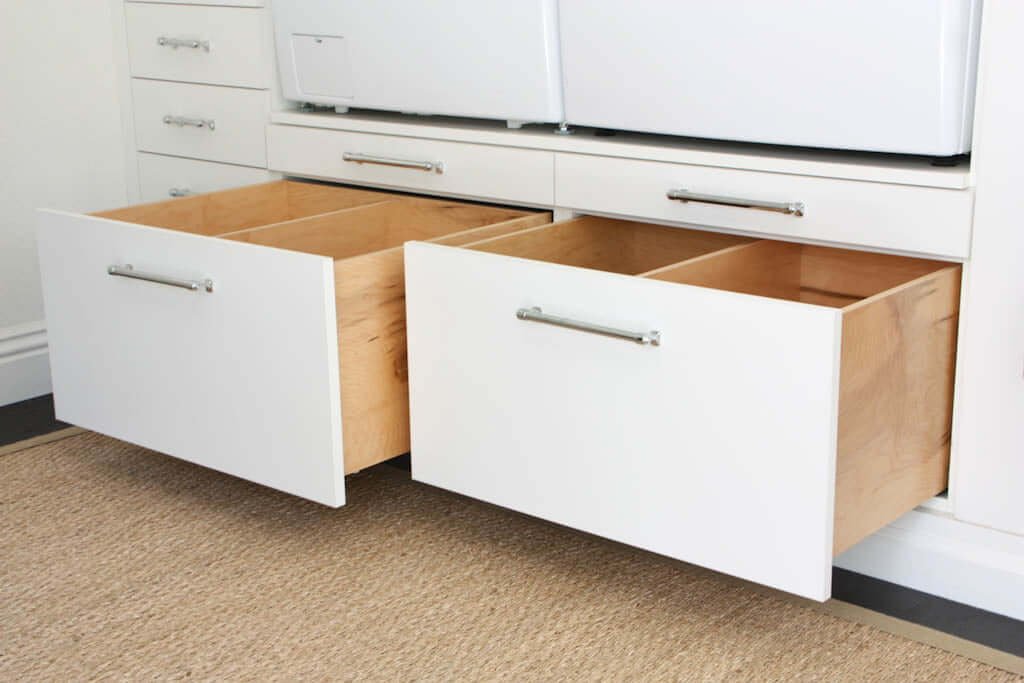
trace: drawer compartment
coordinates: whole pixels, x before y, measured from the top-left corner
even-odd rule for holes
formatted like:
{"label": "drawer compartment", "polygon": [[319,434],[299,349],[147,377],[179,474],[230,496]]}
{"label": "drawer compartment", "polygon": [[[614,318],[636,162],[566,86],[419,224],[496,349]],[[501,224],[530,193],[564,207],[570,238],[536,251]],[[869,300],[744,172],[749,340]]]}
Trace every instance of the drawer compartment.
{"label": "drawer compartment", "polygon": [[128,2],[125,6],[131,75],[137,77],[254,88],[265,88],[273,68],[267,38],[268,34],[263,9],[253,9],[203,6],[178,6],[147,4],[135,4]]}
{"label": "drawer compartment", "polygon": [[553,152],[385,135],[369,134],[271,124],[267,129],[270,169],[287,174],[435,194],[484,198],[549,207],[554,204]]}
{"label": "drawer compartment", "polygon": [[138,152],[137,158],[139,173],[140,195],[143,202],[154,202],[174,197],[189,196],[271,181],[274,174],[262,169]]}
{"label": "drawer compartment", "polygon": [[267,167],[265,128],[270,109],[267,91],[136,79],[132,79],[132,90],[137,148],[142,151],[250,166]]}
{"label": "drawer compartment", "polygon": [[685,231],[676,247],[658,247],[655,259],[632,260],[631,235],[652,227],[604,219],[605,238],[593,232],[585,244],[610,246],[602,258],[583,256],[565,235],[596,219],[583,218],[457,248],[421,243],[406,245],[406,265],[413,469],[415,479],[609,538],[819,600],[829,597],[832,556],[946,487],[960,266],[941,262],[760,240],[701,244],[701,231]]}
{"label": "drawer compartment", "polygon": [[[558,153],[555,162],[557,205],[584,212],[627,215],[636,218],[747,232],[758,236],[864,246],[962,259],[968,256],[973,198],[971,190],[926,187],[639,160]],[[703,196],[693,200],[669,199],[669,193],[686,199],[680,190]],[[717,199],[741,204],[712,203]]]}
{"label": "drawer compartment", "polygon": [[38,238],[57,415],[66,421],[328,505],[344,504],[343,475],[408,451],[402,241],[413,238],[456,244],[547,222],[547,214],[436,200],[418,199],[309,183],[281,182],[87,215],[42,211]]}

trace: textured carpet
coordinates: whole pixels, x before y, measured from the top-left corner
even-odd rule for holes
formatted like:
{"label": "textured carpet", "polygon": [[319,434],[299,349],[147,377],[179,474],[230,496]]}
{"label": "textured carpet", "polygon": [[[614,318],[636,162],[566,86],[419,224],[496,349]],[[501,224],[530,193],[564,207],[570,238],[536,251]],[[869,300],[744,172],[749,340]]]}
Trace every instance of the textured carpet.
{"label": "textured carpet", "polygon": [[350,505],[332,510],[97,435],[85,434],[0,457],[0,678],[4,680],[487,680],[640,680],[1005,681],[1019,678],[974,661],[835,617],[701,569],[618,545],[410,482],[406,473],[384,466],[348,478]]}

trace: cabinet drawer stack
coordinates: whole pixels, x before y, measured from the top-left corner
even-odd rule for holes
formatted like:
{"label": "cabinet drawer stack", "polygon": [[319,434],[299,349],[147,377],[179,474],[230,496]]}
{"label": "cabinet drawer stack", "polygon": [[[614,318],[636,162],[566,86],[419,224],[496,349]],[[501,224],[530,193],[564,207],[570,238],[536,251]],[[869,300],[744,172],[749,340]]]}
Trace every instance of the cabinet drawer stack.
{"label": "cabinet drawer stack", "polygon": [[264,127],[269,115],[273,52],[268,27],[269,18],[263,0],[221,0],[201,4],[190,2],[155,3],[138,0],[125,0],[125,12],[135,136],[141,200],[150,201],[224,189],[269,180]]}

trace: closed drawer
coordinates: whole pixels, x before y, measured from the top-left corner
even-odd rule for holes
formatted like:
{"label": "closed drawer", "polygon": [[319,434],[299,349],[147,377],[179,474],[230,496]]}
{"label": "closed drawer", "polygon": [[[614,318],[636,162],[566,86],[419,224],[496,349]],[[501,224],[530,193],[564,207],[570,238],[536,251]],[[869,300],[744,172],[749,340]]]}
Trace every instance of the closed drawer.
{"label": "closed drawer", "polygon": [[265,125],[270,111],[267,91],[133,79],[132,86],[137,148],[144,151],[251,166],[266,167]]}
{"label": "closed drawer", "polygon": [[139,153],[137,157],[138,163],[141,199],[145,202],[153,202],[174,197],[187,196],[271,181],[273,174],[263,169],[145,153]]}
{"label": "closed drawer", "polygon": [[549,215],[446,201],[406,198],[363,190],[283,181],[89,215],[42,211],[38,237],[56,410],[62,420],[329,505],[344,504],[344,474],[408,451],[402,245],[405,239],[425,239],[454,244],[546,222]]}
{"label": "closed drawer", "polygon": [[266,88],[272,70],[264,10],[228,7],[184,6],[126,3],[125,7],[131,75],[138,77],[257,88]]}
{"label": "closed drawer", "polygon": [[[815,177],[572,154],[556,154],[557,205],[585,212],[604,213],[747,232],[768,236],[873,247],[961,259],[968,256],[973,195],[969,190],[955,190]],[[682,190],[709,196],[700,201],[684,201],[669,198],[669,192]],[[749,206],[736,206],[708,203],[720,198]],[[802,205],[802,215],[787,212],[785,205]],[[766,203],[775,211],[751,208]]]}
{"label": "closed drawer", "polygon": [[946,487],[960,266],[953,264],[586,217],[457,248],[421,243],[406,245],[406,265],[413,469],[415,479],[659,553],[822,601],[830,595],[831,557]]}
{"label": "closed drawer", "polygon": [[427,193],[482,198],[550,207],[554,202],[553,152],[384,135],[368,134],[280,125],[270,125],[267,133],[271,168],[282,173]]}

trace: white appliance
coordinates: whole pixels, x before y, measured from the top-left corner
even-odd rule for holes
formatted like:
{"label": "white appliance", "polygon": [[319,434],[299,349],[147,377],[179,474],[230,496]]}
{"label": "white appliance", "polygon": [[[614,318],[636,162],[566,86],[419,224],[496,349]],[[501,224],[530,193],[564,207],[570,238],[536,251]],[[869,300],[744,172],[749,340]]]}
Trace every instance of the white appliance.
{"label": "white appliance", "polygon": [[708,138],[816,147],[946,156],[970,150],[981,0],[672,0],[560,0],[559,15],[567,121],[574,124]]}
{"label": "white appliance", "polygon": [[272,4],[279,69],[286,99],[336,106],[341,112],[351,107],[506,120],[515,127],[524,122],[559,122],[563,120],[558,40],[556,0],[274,0]]}

